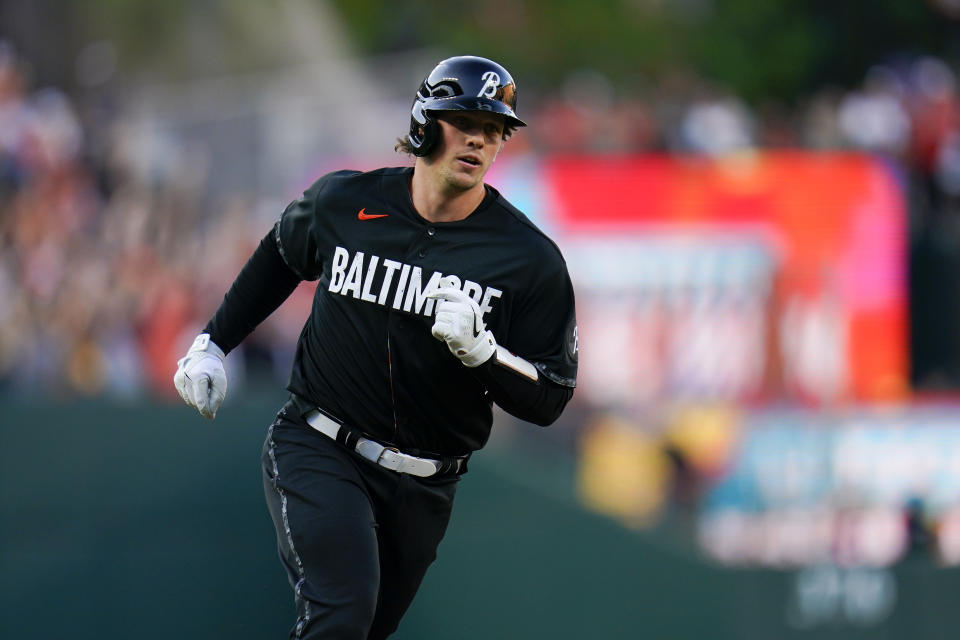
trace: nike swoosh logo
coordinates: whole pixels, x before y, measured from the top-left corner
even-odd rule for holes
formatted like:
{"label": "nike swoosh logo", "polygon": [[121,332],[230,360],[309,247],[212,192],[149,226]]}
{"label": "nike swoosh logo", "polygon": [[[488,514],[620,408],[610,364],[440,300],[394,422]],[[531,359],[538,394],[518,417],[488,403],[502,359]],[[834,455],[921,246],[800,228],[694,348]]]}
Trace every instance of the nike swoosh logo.
{"label": "nike swoosh logo", "polygon": [[390,214],[365,214],[365,207],[358,212],[358,220],[368,220],[378,218],[386,217]]}

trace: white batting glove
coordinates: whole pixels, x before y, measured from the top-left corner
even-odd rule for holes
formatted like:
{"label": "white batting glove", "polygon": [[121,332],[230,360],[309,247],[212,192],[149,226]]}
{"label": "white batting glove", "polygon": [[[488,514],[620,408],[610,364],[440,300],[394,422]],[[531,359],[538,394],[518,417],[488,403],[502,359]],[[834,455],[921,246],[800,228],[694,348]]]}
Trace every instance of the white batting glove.
{"label": "white batting glove", "polygon": [[174,385],[185,403],[198,409],[201,415],[212,420],[224,400],[227,388],[227,379],[223,364],[225,356],[223,352],[210,338],[209,334],[199,334],[185,356],[178,361],[178,368],[174,378]]}
{"label": "white batting glove", "polygon": [[485,328],[479,306],[470,296],[454,286],[454,282],[445,278],[440,281],[440,288],[430,293],[428,297],[438,301],[435,312],[435,321],[431,331],[436,339],[445,341],[450,351],[468,367],[477,367],[489,360],[496,352],[497,344],[492,333]]}

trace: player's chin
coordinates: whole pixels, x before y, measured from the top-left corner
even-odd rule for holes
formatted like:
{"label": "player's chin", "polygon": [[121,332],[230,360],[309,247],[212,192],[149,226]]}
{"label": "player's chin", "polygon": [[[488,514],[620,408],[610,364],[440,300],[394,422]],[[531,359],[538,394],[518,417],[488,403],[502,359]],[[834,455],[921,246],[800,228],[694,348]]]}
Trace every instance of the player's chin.
{"label": "player's chin", "polygon": [[449,176],[448,180],[451,185],[462,190],[467,190],[475,186],[481,182],[484,174],[480,172],[470,173],[455,171]]}
{"label": "player's chin", "polygon": [[462,164],[454,173],[461,177],[466,181],[471,181],[475,183],[481,181],[489,169],[489,163],[481,163],[483,164],[471,165]]}

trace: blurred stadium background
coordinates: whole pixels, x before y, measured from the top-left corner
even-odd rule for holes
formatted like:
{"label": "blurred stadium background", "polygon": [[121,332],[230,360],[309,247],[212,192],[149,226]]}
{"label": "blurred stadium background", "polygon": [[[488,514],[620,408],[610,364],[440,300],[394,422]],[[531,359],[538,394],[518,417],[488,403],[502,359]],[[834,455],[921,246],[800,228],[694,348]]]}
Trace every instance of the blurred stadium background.
{"label": "blurred stadium background", "polygon": [[546,431],[499,415],[490,446],[473,459],[447,540],[397,638],[954,638],[960,544],[960,1],[726,0],[482,0],[471,4],[373,1],[0,1],[0,638],[192,638],[283,637],[293,613],[260,491],[258,457],[264,431],[280,402],[293,348],[313,291],[307,283],[228,359],[231,390],[214,424],[183,407],[170,384],[175,362],[210,315],[237,271],[286,203],[326,170],[403,164],[392,143],[405,132],[412,93],[426,71],[446,55],[476,52],[510,67],[520,85],[519,114],[532,125],[509,143],[488,179],[554,237],[564,250],[577,289],[581,352],[580,389],[560,422]]}

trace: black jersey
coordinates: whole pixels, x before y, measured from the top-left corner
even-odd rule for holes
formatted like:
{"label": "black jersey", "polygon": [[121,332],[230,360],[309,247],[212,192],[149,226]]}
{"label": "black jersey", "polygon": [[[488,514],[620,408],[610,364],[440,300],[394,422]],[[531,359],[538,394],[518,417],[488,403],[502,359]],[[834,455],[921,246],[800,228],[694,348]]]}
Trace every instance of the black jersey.
{"label": "black jersey", "polygon": [[541,374],[539,384],[562,396],[560,410],[569,398],[576,381],[576,332],[574,294],[564,261],[557,246],[490,186],[481,205],[464,220],[436,224],[421,217],[413,207],[409,186],[413,168],[390,168],[369,172],[343,171],[325,175],[286,208],[275,227],[273,239],[285,265],[300,278],[319,281],[310,314],[299,340],[288,390],[339,419],[399,447],[457,455],[478,449],[486,442],[492,423],[491,400],[524,419],[529,417],[501,382],[517,374],[501,372],[491,362],[475,369],[467,368],[431,335],[434,301],[426,297],[444,276],[455,276],[484,312],[483,319],[500,346],[533,363]]}

